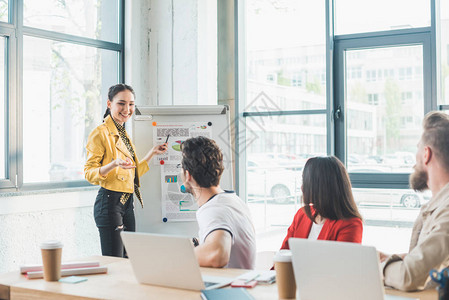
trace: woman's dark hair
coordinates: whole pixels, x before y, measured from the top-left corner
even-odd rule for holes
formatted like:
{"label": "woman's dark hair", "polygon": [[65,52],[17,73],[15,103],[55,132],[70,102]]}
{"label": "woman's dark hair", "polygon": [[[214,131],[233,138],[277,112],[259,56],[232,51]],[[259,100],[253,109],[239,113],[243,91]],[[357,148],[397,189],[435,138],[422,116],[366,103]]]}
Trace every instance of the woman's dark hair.
{"label": "woman's dark hair", "polygon": [[[121,84],[117,84],[110,87],[108,93],[108,98],[110,101],[114,101],[112,99],[119,93],[126,90],[129,90],[133,95],[135,98],[135,93],[132,87],[126,84],[120,83]],[[102,118],[106,118],[109,114],[110,116],[110,110],[111,109],[107,108],[104,114],[104,117]]]}
{"label": "woman's dark hair", "polygon": [[189,172],[201,188],[202,187],[207,188],[213,186],[217,186],[219,182],[224,169],[223,162],[223,155],[217,144],[212,140],[202,136],[188,139],[181,144],[182,156],[182,166],[184,170]]}
{"label": "woman's dark hair", "polygon": [[[334,220],[347,219],[355,217],[362,219],[354,200],[351,184],[348,173],[340,160],[332,155],[328,157],[318,157],[310,158],[306,163],[303,172],[303,201],[305,205],[304,209],[307,216],[314,222],[318,214],[323,218]],[[315,210],[313,216],[310,206]]]}

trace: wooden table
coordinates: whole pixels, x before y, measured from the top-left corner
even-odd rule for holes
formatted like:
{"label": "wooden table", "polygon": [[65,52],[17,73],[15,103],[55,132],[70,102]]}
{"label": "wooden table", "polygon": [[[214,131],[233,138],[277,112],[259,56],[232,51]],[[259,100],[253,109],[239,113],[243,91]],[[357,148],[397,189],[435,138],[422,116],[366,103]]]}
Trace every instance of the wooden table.
{"label": "wooden table", "polygon": [[[71,284],[55,282],[47,282],[42,279],[27,280],[19,271],[7,273],[0,275],[0,299],[22,299],[26,300],[41,299],[148,299],[200,299],[200,292],[139,284],[135,278],[128,260],[121,258],[96,256],[80,259],[83,261],[99,261],[101,265],[108,266],[108,274],[87,275],[88,280],[77,284]],[[271,285],[259,285],[252,289],[247,290],[257,299],[278,299],[276,283]],[[223,269],[201,268],[202,273],[205,275],[229,277],[235,277],[248,271],[237,269]],[[386,290],[387,294],[399,295],[407,297],[418,298],[424,300],[437,300],[437,292],[433,290],[413,293],[406,293],[394,290]]]}

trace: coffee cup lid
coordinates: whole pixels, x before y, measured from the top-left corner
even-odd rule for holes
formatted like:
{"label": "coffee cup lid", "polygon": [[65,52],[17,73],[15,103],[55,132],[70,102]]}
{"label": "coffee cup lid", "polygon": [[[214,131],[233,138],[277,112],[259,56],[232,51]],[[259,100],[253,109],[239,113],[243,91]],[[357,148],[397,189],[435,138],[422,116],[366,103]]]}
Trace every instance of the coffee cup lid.
{"label": "coffee cup lid", "polygon": [[274,258],[274,262],[291,262],[292,260],[292,254],[290,250],[286,249],[281,249],[275,254]]}
{"label": "coffee cup lid", "polygon": [[53,249],[62,248],[63,244],[60,241],[56,240],[49,240],[41,243],[40,247],[42,248],[40,249]]}

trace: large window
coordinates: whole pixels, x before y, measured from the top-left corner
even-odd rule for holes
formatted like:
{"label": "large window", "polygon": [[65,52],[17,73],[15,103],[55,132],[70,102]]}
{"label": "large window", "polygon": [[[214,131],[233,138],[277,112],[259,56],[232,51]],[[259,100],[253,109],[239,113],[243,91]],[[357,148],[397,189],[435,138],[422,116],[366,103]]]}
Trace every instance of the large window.
{"label": "large window", "polygon": [[[0,169],[0,188],[28,189],[87,185],[83,178],[83,169],[85,153],[85,145],[89,132],[101,122],[108,87],[122,80],[123,42],[123,1],[118,0],[106,1],[95,0],[81,1],[59,1],[55,0],[35,1],[30,0],[18,1],[0,2],[0,19],[11,24],[0,23],[0,37],[4,31],[0,46],[5,51],[0,61],[0,114],[4,117],[0,127]],[[18,20],[10,16],[19,16]]]}
{"label": "large window", "polygon": [[285,1],[279,2],[253,0],[245,2],[246,32],[246,68],[244,117],[246,117],[245,145],[246,153],[246,185],[247,200],[253,216],[257,232],[262,235],[269,232],[270,239],[258,239],[258,249],[263,250],[270,246],[280,247],[283,230],[292,219],[301,202],[301,172],[307,158],[316,155],[325,155],[328,150],[328,119],[326,114],[327,100],[326,69],[326,43],[325,8],[324,1]]}
{"label": "large window", "polygon": [[[430,200],[430,193],[417,193],[408,188],[408,178],[415,163],[416,145],[420,137],[422,119],[427,111],[439,109],[449,110],[449,57],[448,0],[441,0],[441,10],[436,6],[440,1],[429,0],[411,1],[379,1],[370,3],[350,0],[322,1],[262,1],[250,0],[240,4],[241,20],[239,47],[244,49],[239,57],[240,67],[239,98],[239,109],[245,120],[245,146],[240,148],[240,171],[247,175],[238,183],[241,196],[245,196],[255,221],[259,250],[274,250],[278,249],[294,214],[301,205],[302,168],[310,156],[335,155],[344,162],[350,174],[356,202],[364,219],[363,243],[374,245],[386,252],[407,251],[412,226],[421,206]],[[437,36],[438,43],[433,44],[433,36]],[[385,239],[386,231],[391,238]]]}
{"label": "large window", "polygon": [[110,0],[106,1],[94,0],[87,0],[83,1],[75,0],[58,1],[54,0],[24,0],[23,11],[23,26],[38,28],[46,30],[113,42],[119,42],[119,29],[118,22],[119,10],[119,0]]}
{"label": "large window", "polygon": [[[84,147],[88,135],[96,125],[101,124],[102,114],[102,102],[101,87],[105,84],[117,82],[118,66],[110,62],[118,62],[117,52],[45,39],[30,37],[24,37],[23,104],[23,135],[24,139],[23,164],[24,183],[53,181],[80,180],[84,178],[83,171],[85,156]],[[39,143],[40,147],[33,147]]]}

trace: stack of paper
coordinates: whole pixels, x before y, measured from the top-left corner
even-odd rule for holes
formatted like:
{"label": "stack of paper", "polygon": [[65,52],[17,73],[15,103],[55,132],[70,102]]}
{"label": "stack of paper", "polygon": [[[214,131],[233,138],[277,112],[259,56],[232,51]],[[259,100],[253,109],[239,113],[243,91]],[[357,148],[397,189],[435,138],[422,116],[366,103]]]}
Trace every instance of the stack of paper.
{"label": "stack of paper", "polygon": [[[107,267],[103,266],[99,266],[99,262],[79,262],[75,263],[67,263],[61,265],[61,276],[83,275],[107,273]],[[29,279],[43,278],[43,267],[40,265],[33,265],[31,266],[24,266],[20,267],[21,273],[25,275]]]}
{"label": "stack of paper", "polygon": [[276,275],[275,270],[259,271],[255,270],[243,274],[237,277],[237,279],[247,281],[252,280],[256,280],[260,284],[269,284],[274,283],[276,279]]}
{"label": "stack of paper", "polygon": [[[97,262],[74,262],[72,263],[65,263],[61,264],[61,270],[68,269],[82,268],[99,267],[101,263]],[[30,272],[43,271],[43,266],[41,265],[28,265],[24,266],[21,266],[20,269],[21,274],[26,274],[24,273]]]}

